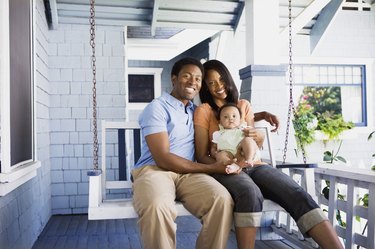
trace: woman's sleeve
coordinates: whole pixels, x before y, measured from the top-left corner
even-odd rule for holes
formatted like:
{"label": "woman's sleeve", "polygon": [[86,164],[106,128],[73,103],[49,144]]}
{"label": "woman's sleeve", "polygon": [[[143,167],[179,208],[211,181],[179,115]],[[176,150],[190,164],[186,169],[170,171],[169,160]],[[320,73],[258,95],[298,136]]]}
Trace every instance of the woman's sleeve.
{"label": "woman's sleeve", "polygon": [[199,126],[208,130],[209,126],[209,118],[210,116],[208,111],[203,105],[197,107],[194,113],[194,125],[195,125]]}
{"label": "woman's sleeve", "polygon": [[244,114],[244,120],[247,124],[248,125],[254,126],[254,113],[252,109],[252,107],[249,101],[245,100],[241,100],[242,110],[241,110]]}

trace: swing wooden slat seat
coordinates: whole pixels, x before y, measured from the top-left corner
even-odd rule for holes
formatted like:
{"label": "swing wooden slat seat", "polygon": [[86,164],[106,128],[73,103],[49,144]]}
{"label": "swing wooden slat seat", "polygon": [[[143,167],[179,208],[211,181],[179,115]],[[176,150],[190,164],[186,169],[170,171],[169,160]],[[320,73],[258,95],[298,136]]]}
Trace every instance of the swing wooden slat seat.
{"label": "swing wooden slat seat", "polygon": [[[88,172],[89,180],[89,193],[88,220],[117,219],[136,218],[137,214],[134,209],[132,202],[131,193],[132,183],[130,173],[132,167],[130,165],[134,163],[139,158],[141,145],[140,141],[140,129],[138,123],[134,122],[114,122],[102,121],[102,130],[101,135],[102,139],[101,154],[101,170],[93,170]],[[114,152],[112,146],[117,146],[118,150],[118,180],[107,180],[108,173],[107,162],[114,161],[107,158],[113,156]],[[265,133],[265,144],[261,155],[267,154],[266,161],[275,167],[277,167],[275,159],[272,150],[272,146],[269,132],[266,127],[261,127]],[[282,207],[270,200],[265,200],[263,211],[285,211]],[[314,183],[313,175],[313,171],[309,174],[304,173],[304,178],[311,178],[307,181],[303,181],[306,188],[310,187],[309,193],[315,195],[314,190],[314,186],[306,183],[310,182]],[[119,190],[125,191],[129,195],[124,198],[106,198],[111,192]],[[176,201],[176,207],[178,216],[190,215],[189,211],[185,209],[182,203]],[[117,133],[117,141],[112,141],[115,140],[113,132]],[[112,151],[108,154],[109,146]],[[111,176],[113,176],[113,169],[111,169]],[[107,141],[108,137],[111,141]]]}
{"label": "swing wooden slat seat", "polygon": [[[134,209],[131,197],[110,199],[106,197],[109,191],[118,190],[129,190],[126,192],[131,193],[132,185],[130,174],[131,167],[128,163],[137,161],[140,155],[141,146],[140,133],[140,129],[138,123],[134,122],[112,122],[102,121],[102,142],[101,159],[102,165],[101,170],[88,171],[89,179],[89,199],[88,216],[89,220],[116,219],[136,218],[138,216]],[[119,169],[118,180],[107,180],[107,169],[106,165],[107,155],[107,133],[111,130],[117,130],[118,141],[116,143],[118,147],[118,161]],[[178,216],[191,215],[180,202],[176,202],[176,207]],[[127,132],[133,133],[128,135]]]}

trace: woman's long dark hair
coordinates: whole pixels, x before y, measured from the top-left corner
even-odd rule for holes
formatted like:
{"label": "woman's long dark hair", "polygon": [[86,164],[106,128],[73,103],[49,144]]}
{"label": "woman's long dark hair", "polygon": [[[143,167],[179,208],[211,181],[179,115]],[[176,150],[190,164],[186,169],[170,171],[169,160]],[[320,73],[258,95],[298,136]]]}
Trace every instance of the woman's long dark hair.
{"label": "woman's long dark hair", "polygon": [[[227,94],[226,99],[227,103],[233,103],[237,104],[238,102],[239,94],[237,88],[231,75],[229,71],[225,65],[221,62],[217,60],[209,60],[203,64],[205,75],[210,70],[214,70],[218,72],[225,83],[225,87]],[[208,103],[213,109],[216,115],[218,114],[219,108],[214,101],[213,97],[209,91],[207,83],[203,78],[203,82],[199,93],[200,99],[202,103]]]}

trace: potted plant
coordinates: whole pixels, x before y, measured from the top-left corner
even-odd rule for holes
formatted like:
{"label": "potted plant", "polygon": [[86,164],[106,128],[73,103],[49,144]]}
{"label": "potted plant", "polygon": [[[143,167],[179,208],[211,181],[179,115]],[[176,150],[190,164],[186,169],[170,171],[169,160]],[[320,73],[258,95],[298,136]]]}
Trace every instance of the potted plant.
{"label": "potted plant", "polygon": [[[342,142],[339,138],[340,134],[345,131],[354,127],[354,123],[344,121],[343,117],[341,114],[341,100],[340,89],[337,87],[305,87],[295,110],[293,122],[297,144],[297,150],[300,150],[316,140],[316,131],[321,131],[324,135],[323,141],[326,146],[328,141],[340,141],[339,150]],[[340,160],[344,159],[336,156],[335,157],[333,152],[328,151],[328,152],[324,154],[331,155],[331,163],[334,160]]]}

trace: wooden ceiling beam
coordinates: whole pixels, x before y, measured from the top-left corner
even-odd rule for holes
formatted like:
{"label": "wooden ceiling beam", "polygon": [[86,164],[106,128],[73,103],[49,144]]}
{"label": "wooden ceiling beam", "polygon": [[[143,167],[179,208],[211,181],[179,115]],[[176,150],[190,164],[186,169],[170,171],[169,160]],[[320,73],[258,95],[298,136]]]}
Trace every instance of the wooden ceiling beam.
{"label": "wooden ceiling beam", "polygon": [[[317,0],[313,1],[306,7],[304,11],[302,11],[297,17],[296,16],[292,22],[292,35],[294,35],[297,33],[319,13],[330,1],[331,0]],[[288,41],[289,31],[289,27],[288,25],[281,31],[280,36],[280,41],[282,42],[286,42]]]}
{"label": "wooden ceiling beam", "polygon": [[151,36],[155,37],[155,32],[157,24],[157,20],[159,12],[159,0],[154,0],[154,4],[153,9],[151,23]]}

